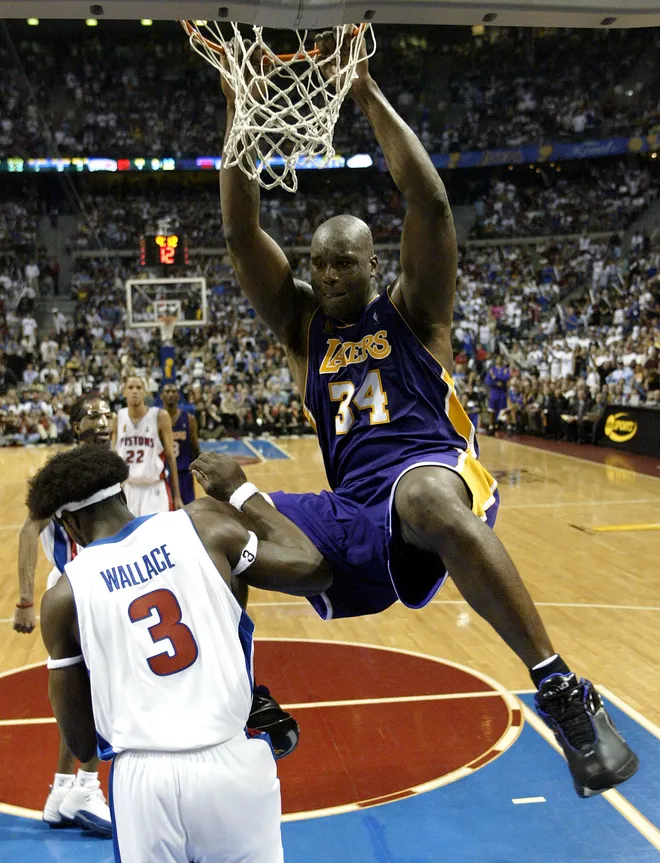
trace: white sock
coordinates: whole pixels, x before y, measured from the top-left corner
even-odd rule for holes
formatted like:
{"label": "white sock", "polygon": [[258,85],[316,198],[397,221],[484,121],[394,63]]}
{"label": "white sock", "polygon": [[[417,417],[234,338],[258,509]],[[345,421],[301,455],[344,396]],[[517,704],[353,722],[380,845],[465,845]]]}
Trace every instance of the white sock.
{"label": "white sock", "polygon": [[65,774],[55,773],[53,783],[52,785],[53,789],[66,788],[73,786],[76,777],[72,774]]}
{"label": "white sock", "polygon": [[547,658],[536,665],[531,670],[538,670],[552,663],[558,658],[557,653]]}
{"label": "white sock", "polygon": [[94,785],[98,780],[98,772],[89,772],[79,769],[76,778],[76,784],[80,786]]}

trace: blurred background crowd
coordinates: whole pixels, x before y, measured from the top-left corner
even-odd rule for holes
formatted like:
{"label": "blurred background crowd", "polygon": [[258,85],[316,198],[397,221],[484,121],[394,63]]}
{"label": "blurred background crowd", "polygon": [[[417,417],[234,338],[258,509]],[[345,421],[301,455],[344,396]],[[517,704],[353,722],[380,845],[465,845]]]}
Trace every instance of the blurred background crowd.
{"label": "blurred background crowd", "polygon": [[[127,328],[125,280],[139,274],[138,239],[164,223],[188,238],[191,265],[176,275],[206,277],[210,323],[205,327],[175,329],[177,383],[197,414],[201,436],[310,433],[282,351],[239,292],[225,253],[216,178],[194,174],[183,176],[10,176],[0,185],[0,444],[16,445],[71,441],[68,408],[83,391],[99,389],[115,409],[122,404],[122,377],[131,368],[144,377],[151,397],[156,399],[161,379],[159,330]],[[606,405],[660,407],[660,178],[654,153],[624,157],[443,171],[457,222],[460,250],[454,333],[454,379],[461,399],[479,428],[586,442]],[[656,31],[548,31],[447,28],[404,35],[381,27],[373,74],[430,151],[441,152],[613,135],[647,135],[660,128]],[[120,26],[99,36],[79,29],[66,40],[43,39],[10,27],[0,45],[0,157],[34,155],[185,156],[219,151],[225,108],[211,69],[192,53],[175,27],[160,33],[139,27],[129,38]],[[398,244],[406,207],[387,175],[374,170],[306,171],[298,195],[264,194],[263,224],[286,250],[297,278],[310,280],[307,247],[316,226],[331,215],[345,211],[361,216],[372,228],[380,262],[377,289],[386,290],[398,273]],[[337,130],[336,146],[375,151],[372,135],[349,103]]]}

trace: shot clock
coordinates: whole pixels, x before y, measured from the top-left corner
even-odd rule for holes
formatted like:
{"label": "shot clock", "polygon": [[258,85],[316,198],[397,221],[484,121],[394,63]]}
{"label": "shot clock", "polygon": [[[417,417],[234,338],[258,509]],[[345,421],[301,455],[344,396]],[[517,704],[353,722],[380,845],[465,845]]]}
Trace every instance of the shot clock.
{"label": "shot clock", "polygon": [[140,264],[144,267],[187,265],[189,262],[187,238],[181,234],[171,233],[169,234],[145,235],[140,240]]}

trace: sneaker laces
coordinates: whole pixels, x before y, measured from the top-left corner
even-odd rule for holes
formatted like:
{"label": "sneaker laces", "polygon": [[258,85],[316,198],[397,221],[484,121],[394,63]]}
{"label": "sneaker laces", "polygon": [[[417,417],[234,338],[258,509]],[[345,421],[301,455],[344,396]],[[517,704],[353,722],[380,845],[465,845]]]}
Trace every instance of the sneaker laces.
{"label": "sneaker laces", "polygon": [[560,689],[550,684],[547,691],[542,693],[542,708],[561,728],[570,745],[575,749],[579,750],[586,745],[592,746],[596,738],[587,708],[583,702],[583,690],[584,684],[576,682],[574,686],[564,689]]}

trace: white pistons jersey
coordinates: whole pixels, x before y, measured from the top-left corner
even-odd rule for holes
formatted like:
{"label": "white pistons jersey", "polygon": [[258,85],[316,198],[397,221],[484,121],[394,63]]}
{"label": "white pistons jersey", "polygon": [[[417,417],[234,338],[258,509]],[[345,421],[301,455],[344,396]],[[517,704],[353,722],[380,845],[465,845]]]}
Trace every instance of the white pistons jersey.
{"label": "white pistons jersey", "polygon": [[158,418],[159,408],[152,406],[137,424],[129,416],[128,408],[121,408],[117,415],[117,433],[115,449],[129,467],[129,483],[139,485],[149,485],[163,479],[165,466],[162,443],[158,431]]}
{"label": "white pistons jersey", "polygon": [[82,652],[90,677],[93,710],[101,757],[106,760],[123,751],[185,751],[216,745],[229,740],[245,730],[252,702],[252,621],[243,611],[209,557],[188,514],[184,510],[142,517],[129,522],[117,535],[88,544],[65,569],[75,597]]}

